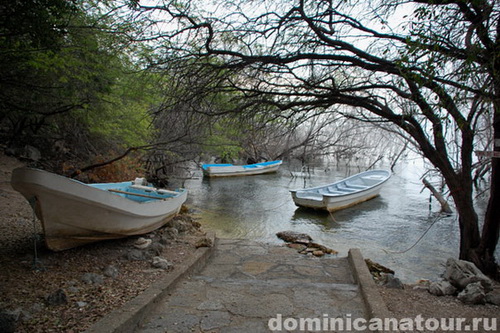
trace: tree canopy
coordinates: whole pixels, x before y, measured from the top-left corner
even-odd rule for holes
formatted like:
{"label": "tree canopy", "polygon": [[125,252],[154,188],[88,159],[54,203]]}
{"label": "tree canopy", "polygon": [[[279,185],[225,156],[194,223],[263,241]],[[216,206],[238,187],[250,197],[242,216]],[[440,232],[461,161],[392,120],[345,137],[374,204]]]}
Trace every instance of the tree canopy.
{"label": "tree canopy", "polygon": [[[443,176],[457,207],[461,234],[460,258],[471,260],[488,273],[497,273],[494,255],[499,233],[500,218],[493,207],[498,201],[497,159],[493,159],[490,206],[481,234],[473,197],[474,149],[500,150],[499,114],[500,110],[500,6],[498,2],[485,0],[471,1],[460,0],[372,1],[361,4],[357,2],[322,0],[268,1],[252,1],[214,2],[208,7],[196,1],[164,2],[156,4],[140,2],[133,14],[161,24],[164,29],[139,36],[155,45],[157,60],[165,69],[181,66],[187,61],[220,71],[209,90],[233,91],[244,97],[234,104],[235,110],[256,113],[256,105],[266,105],[266,114],[289,119],[309,112],[334,113],[362,121],[380,124],[413,144]],[[198,86],[192,90],[199,94],[203,87]],[[199,81],[206,82],[210,77],[201,77]],[[486,130],[490,135],[480,137]]]}
{"label": "tree canopy", "polygon": [[[195,159],[205,153],[228,158],[244,155],[251,158],[277,157],[308,145],[338,148],[335,131],[347,130],[352,120],[382,128],[416,148],[444,178],[458,212],[461,236],[460,257],[472,261],[489,274],[499,274],[494,255],[500,232],[500,210],[494,208],[499,202],[499,158],[493,158],[490,163],[475,158],[474,150],[500,151],[500,3],[492,0],[400,0],[359,2],[350,0],[234,1],[141,1],[137,0],[95,1],[28,0],[1,4],[0,14],[4,23],[0,28],[0,133],[8,144],[28,144],[37,140],[47,147],[59,147],[57,154],[82,160],[116,151],[123,156],[138,149],[148,151],[152,169],[158,169],[154,159],[160,158],[160,169],[172,160]],[[474,172],[478,166],[491,166],[490,202],[481,229],[473,198]],[[350,137],[360,136],[355,128],[349,128]],[[302,158],[308,155],[307,149],[302,149]]]}
{"label": "tree canopy", "polygon": [[[2,140],[13,149],[18,149],[28,144],[42,150],[46,160],[73,161],[73,163],[81,163],[127,146],[145,144],[151,138],[149,108],[159,93],[153,89],[153,78],[142,73],[126,51],[131,52],[130,41],[124,37],[124,32],[110,32],[111,21],[93,1],[84,2],[51,0],[34,1],[19,1],[2,4],[0,14],[4,23],[0,28],[0,119]],[[60,169],[60,164],[52,168]]]}

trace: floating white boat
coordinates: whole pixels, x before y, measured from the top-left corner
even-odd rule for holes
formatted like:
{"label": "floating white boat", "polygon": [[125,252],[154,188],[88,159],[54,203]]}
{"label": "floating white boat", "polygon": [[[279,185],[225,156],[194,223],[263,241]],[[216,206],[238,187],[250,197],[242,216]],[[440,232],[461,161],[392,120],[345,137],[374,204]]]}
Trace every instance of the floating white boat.
{"label": "floating white boat", "polygon": [[378,196],[383,185],[391,177],[391,172],[386,170],[372,170],[357,174],[342,180],[326,185],[311,188],[295,190],[291,190],[292,197],[296,205],[299,206],[330,211],[331,212],[349,207],[371,199]]}
{"label": "floating white boat", "polygon": [[273,161],[244,165],[222,164],[202,164],[203,175],[210,177],[240,176],[249,175],[254,175],[275,172],[277,171],[282,163],[281,159]]}
{"label": "floating white boat", "polygon": [[143,178],[138,178],[133,181],[114,183],[87,184],[42,170],[30,168],[18,168],[13,171],[11,182],[13,188],[21,193],[31,204],[42,223],[47,247],[52,250],[59,251],[98,241],[148,233],[162,226],[177,214],[187,197],[187,191],[183,189],[172,191],[156,188],[146,185]]}

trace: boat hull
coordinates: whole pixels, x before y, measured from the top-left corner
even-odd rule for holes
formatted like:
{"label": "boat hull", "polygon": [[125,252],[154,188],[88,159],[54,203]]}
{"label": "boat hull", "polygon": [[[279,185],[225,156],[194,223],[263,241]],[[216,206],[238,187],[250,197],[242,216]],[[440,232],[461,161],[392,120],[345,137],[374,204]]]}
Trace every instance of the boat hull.
{"label": "boat hull", "polygon": [[227,164],[221,164],[203,165],[202,169],[205,176],[210,177],[221,177],[242,176],[246,176],[263,174],[277,172],[279,168],[282,163],[281,161],[271,161],[273,162],[260,163],[249,165],[240,165],[242,166]]}
{"label": "boat hull", "polygon": [[354,206],[358,204],[372,199],[379,196],[380,191],[381,187],[376,191],[372,191],[365,193],[361,195],[341,197],[324,197],[320,200],[309,198],[297,197],[297,194],[292,192],[293,199],[296,205],[309,208],[326,210],[332,212]]}
{"label": "boat hull", "polygon": [[[47,247],[52,250],[59,251],[94,242],[148,233],[162,226],[177,214],[187,197],[187,191],[183,190],[174,195],[161,199],[145,199],[141,202],[131,200],[129,195],[120,195],[37,169],[21,168],[14,170],[11,183],[13,187],[25,197],[35,209],[35,213],[42,223]],[[125,183],[117,183],[116,188],[124,189]]]}
{"label": "boat hull", "polygon": [[298,206],[328,211],[332,212],[350,207],[369,200],[379,196],[381,190],[386,181],[390,178],[390,172],[383,170],[376,170],[362,173],[331,184],[308,189],[290,191],[295,204]]}

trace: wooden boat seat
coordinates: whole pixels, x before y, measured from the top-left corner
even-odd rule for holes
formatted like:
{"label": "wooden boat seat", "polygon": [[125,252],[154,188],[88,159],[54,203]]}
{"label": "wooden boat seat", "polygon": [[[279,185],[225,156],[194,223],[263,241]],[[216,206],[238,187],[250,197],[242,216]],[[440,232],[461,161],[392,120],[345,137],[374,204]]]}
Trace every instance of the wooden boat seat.
{"label": "wooden boat seat", "polygon": [[370,186],[365,185],[351,184],[347,184],[348,187],[351,188],[359,190],[362,190],[367,188]]}
{"label": "wooden boat seat", "polygon": [[342,195],[346,194],[346,192],[336,191],[329,191],[324,193],[327,195]]}
{"label": "wooden boat seat", "polygon": [[130,192],[113,189],[108,189],[109,192],[117,193],[122,194],[134,196],[142,197],[151,199],[164,200],[166,199],[163,197],[159,197],[137,193]]}
{"label": "wooden boat seat", "polygon": [[342,192],[346,192],[348,193],[356,191],[358,189],[349,188],[349,186],[348,185],[344,183],[341,183],[337,185],[337,190]]}
{"label": "wooden boat seat", "polygon": [[351,193],[356,191],[358,190],[346,188],[339,188],[339,192],[340,191],[344,193]]}
{"label": "wooden boat seat", "polygon": [[342,188],[338,188],[335,186],[331,186],[327,188],[328,189],[324,191],[324,194],[338,195],[342,195],[351,192],[349,191],[343,191]]}
{"label": "wooden boat seat", "polygon": [[323,189],[319,190],[319,193],[323,195],[340,194],[345,194],[342,192],[340,192],[335,189],[336,188],[326,188],[328,189]]}
{"label": "wooden boat seat", "polygon": [[372,176],[367,176],[359,178],[363,181],[364,185],[365,183],[368,187],[369,186],[379,183],[383,178],[377,175],[370,175]]}
{"label": "wooden boat seat", "polygon": [[177,195],[179,193],[177,192],[164,189],[158,189],[147,186],[139,185],[131,185],[130,188],[146,191],[144,192],[153,192],[153,191],[160,194],[173,194]]}
{"label": "wooden boat seat", "polygon": [[323,195],[322,193],[306,192],[298,192],[300,191],[296,192],[297,197],[304,199],[312,200],[321,201],[323,197]]}

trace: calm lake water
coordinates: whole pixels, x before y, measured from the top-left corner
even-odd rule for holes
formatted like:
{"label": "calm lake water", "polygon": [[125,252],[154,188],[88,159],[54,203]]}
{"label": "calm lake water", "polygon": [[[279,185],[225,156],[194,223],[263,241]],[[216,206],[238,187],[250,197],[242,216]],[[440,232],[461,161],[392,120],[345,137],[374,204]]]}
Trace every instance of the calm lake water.
{"label": "calm lake water", "polygon": [[[339,256],[346,256],[349,248],[360,248],[364,256],[382,264],[396,271],[396,276],[405,282],[411,283],[421,279],[437,279],[444,269],[443,265],[448,257],[458,257],[459,242],[458,233],[458,223],[456,215],[446,216],[438,214],[440,207],[435,199],[430,203],[430,191],[423,188],[420,178],[423,171],[422,167],[410,162],[396,169],[393,175],[383,188],[379,197],[353,207],[330,214],[296,207],[288,190],[326,184],[364,170],[331,167],[327,172],[324,168],[318,168],[308,177],[292,177],[287,166],[283,164],[278,173],[252,176],[207,179],[200,176],[186,181],[184,185],[189,191],[188,205],[196,210],[204,229],[214,230],[219,238],[246,238],[276,244],[284,243],[275,236],[277,232],[288,230],[310,234],[314,241],[339,251]],[[423,239],[414,245],[424,233]]]}

